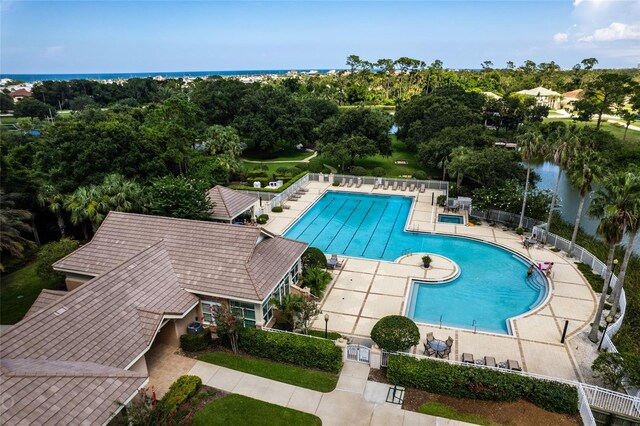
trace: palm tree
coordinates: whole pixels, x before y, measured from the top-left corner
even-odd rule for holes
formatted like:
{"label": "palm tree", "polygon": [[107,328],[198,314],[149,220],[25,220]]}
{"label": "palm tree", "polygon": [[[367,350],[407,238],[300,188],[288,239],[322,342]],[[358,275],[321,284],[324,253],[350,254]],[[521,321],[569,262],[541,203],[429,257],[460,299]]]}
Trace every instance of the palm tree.
{"label": "palm tree", "polygon": [[618,309],[621,293],[624,283],[628,264],[633,251],[633,245],[640,226],[640,169],[634,167],[626,175],[624,191],[628,193],[628,206],[623,217],[625,225],[625,230],[628,234],[628,238],[627,245],[616,284],[613,294],[613,302],[610,314],[615,315]]}
{"label": "palm tree", "polygon": [[62,215],[66,198],[66,196],[62,194],[53,187],[53,185],[43,185],[40,190],[37,197],[38,201],[41,206],[48,206],[48,209],[56,215],[57,223],[61,233],[62,238],[66,237],[65,226],[64,219]]}
{"label": "palm tree", "polygon": [[324,270],[319,268],[306,268],[303,273],[303,287],[309,288],[312,294],[317,297],[321,297],[326,287],[332,279],[332,275]]}
{"label": "palm tree", "polygon": [[588,216],[601,219],[597,229],[597,232],[609,246],[607,261],[607,273],[604,280],[602,292],[589,336],[590,341],[597,342],[599,339],[599,327],[606,300],[610,282],[613,272],[613,263],[616,247],[621,241],[624,231],[625,224],[624,219],[630,194],[625,191],[625,181],[626,177],[624,173],[607,176],[603,183],[602,187],[596,192],[588,209]]}
{"label": "palm tree", "polygon": [[578,146],[579,142],[580,129],[575,125],[570,125],[572,126],[559,128],[556,133],[552,136],[553,140],[550,146],[548,146],[548,153],[551,154],[551,158],[558,167],[558,173],[556,183],[554,189],[547,220],[547,225],[544,240],[545,242],[550,231],[554,208],[556,203],[561,179],[563,171],[567,168],[570,162],[574,147]]}
{"label": "palm tree", "polygon": [[284,325],[287,331],[293,331],[295,325],[295,321],[298,314],[303,308],[304,303],[304,299],[302,296],[289,293],[280,300],[273,298],[271,302],[279,313],[279,319]]}
{"label": "palm tree", "polygon": [[106,210],[102,212],[105,216],[108,211],[113,210],[121,212],[143,212],[145,203],[145,195],[141,186],[134,181],[125,179],[122,175],[116,174],[111,174],[106,176],[102,184],[97,188],[99,196],[101,200],[101,206]]}
{"label": "palm tree", "polygon": [[[26,210],[14,209],[15,204],[14,200],[18,197],[18,194],[12,193],[7,194],[2,190],[0,190],[0,204],[2,207],[0,210],[0,252],[7,253],[12,256],[22,257],[25,248],[34,245],[31,241],[22,236],[22,232],[32,232],[31,226],[25,222],[31,218],[31,213]],[[0,262],[0,272],[5,270]]]}
{"label": "palm tree", "polygon": [[543,145],[544,138],[541,132],[536,128],[529,128],[526,132],[517,137],[517,142],[520,148],[523,160],[527,161],[527,171],[521,212],[518,227],[522,228],[528,193],[529,188],[530,174],[531,169],[529,161],[535,156],[539,154]]}
{"label": "palm tree", "polygon": [[85,240],[89,239],[86,225],[88,220],[90,222],[94,233],[96,232],[99,224],[104,219],[104,215],[100,212],[103,210],[100,205],[100,199],[97,187],[93,186],[87,187],[80,187],[69,196],[68,196],[64,207],[70,212],[70,216],[71,222],[75,225],[81,225],[84,233]]}
{"label": "palm tree", "polygon": [[582,213],[586,196],[592,189],[593,182],[597,181],[601,178],[602,172],[600,164],[600,157],[596,152],[589,148],[584,148],[574,154],[575,161],[574,166],[569,173],[569,177],[572,183],[579,188],[580,200],[571,241],[568,251],[568,255],[572,256],[574,250]]}
{"label": "palm tree", "polygon": [[456,177],[456,187],[458,188],[461,186],[468,160],[471,155],[472,151],[470,148],[464,146],[460,146],[453,149],[450,155],[451,159],[448,166],[449,170],[449,174]]}

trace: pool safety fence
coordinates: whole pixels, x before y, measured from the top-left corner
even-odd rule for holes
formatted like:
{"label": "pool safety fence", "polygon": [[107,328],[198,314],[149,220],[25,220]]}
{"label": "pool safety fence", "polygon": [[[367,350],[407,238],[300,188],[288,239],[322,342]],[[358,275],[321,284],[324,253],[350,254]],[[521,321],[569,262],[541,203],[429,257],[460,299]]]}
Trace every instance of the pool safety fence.
{"label": "pool safety fence", "polygon": [[[513,226],[517,226],[521,215],[498,210],[487,210],[489,211],[474,210],[472,205],[469,211],[469,215],[474,218],[491,222],[495,222]],[[523,228],[528,230],[533,228],[541,223],[540,221],[529,217],[524,217],[523,222]]]}
{"label": "pool safety fence", "polygon": [[449,182],[445,181],[396,178],[365,176],[358,176],[342,174],[333,174],[309,173],[309,181],[325,182],[331,184],[335,182],[341,183],[343,179],[348,182],[352,179],[354,187],[359,182],[366,185],[373,185],[377,182],[380,186],[384,186],[388,182],[390,188],[396,182],[401,189],[403,183],[406,183],[406,192],[408,192],[411,184],[415,185],[414,192],[419,191],[421,185],[425,184],[425,189],[445,191],[445,195],[448,195]]}

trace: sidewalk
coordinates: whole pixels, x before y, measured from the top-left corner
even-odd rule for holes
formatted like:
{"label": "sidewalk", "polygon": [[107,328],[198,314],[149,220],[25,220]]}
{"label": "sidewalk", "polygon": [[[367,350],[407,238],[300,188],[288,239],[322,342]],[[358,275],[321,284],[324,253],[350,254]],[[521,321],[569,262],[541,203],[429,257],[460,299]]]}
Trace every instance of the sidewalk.
{"label": "sidewalk", "polygon": [[312,414],[320,417],[324,426],[390,425],[399,426],[461,426],[467,423],[422,414],[401,409],[398,405],[387,403],[385,401],[389,385],[368,381],[369,365],[352,362],[345,362],[335,390],[329,393],[314,391],[198,361],[188,374],[199,376],[205,385]]}

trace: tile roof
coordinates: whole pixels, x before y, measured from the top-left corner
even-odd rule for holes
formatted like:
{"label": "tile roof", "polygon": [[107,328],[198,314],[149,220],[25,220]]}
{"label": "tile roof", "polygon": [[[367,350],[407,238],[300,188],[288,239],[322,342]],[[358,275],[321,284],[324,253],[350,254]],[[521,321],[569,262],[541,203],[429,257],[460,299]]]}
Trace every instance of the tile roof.
{"label": "tile roof", "polygon": [[31,92],[25,89],[23,89],[22,88],[14,91],[9,94],[12,97],[29,97],[33,96]]}
{"label": "tile roof", "polygon": [[[94,276],[104,273],[120,263],[159,241],[163,240],[181,287],[198,292],[258,301],[267,297],[280,278],[285,275],[293,263],[306,250],[307,244],[279,237],[265,239],[259,228],[219,223],[115,212],[110,212],[91,242],[54,264],[55,269],[76,272]],[[279,250],[270,256],[265,248],[274,246]]]}
{"label": "tile roof", "polygon": [[185,315],[198,301],[197,297],[181,289],[164,243],[160,241],[100,276],[86,283],[76,290],[59,297],[49,305],[35,312],[0,335],[0,377],[4,394],[10,396],[14,404],[1,413],[3,423],[16,424],[23,422],[35,424],[92,424],[105,422],[118,406],[112,402],[126,400],[146,381],[146,375],[125,370],[150,346],[164,315]]}
{"label": "tile roof", "polygon": [[569,98],[582,99],[584,96],[584,90],[582,89],[575,89],[577,90],[570,91],[562,94],[563,97],[565,98]]}
{"label": "tile roof", "polygon": [[69,293],[66,291],[59,291],[55,290],[43,289],[39,295],[25,315],[25,318],[30,316],[51,304],[56,301],[61,297]]}
{"label": "tile roof", "polygon": [[214,207],[211,212],[214,219],[229,220],[233,219],[253,206],[258,200],[256,197],[219,185],[209,190],[207,196],[214,203]]}

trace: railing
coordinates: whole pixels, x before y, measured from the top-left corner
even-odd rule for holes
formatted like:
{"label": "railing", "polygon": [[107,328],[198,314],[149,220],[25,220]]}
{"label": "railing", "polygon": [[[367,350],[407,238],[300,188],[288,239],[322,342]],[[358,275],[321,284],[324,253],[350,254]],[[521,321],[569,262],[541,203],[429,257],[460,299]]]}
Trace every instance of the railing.
{"label": "railing", "polygon": [[275,329],[267,327],[263,327],[262,329],[263,331],[280,333],[284,333],[311,338],[323,340],[325,340],[334,341],[331,339],[309,335],[301,333],[290,332],[288,331]]}
{"label": "railing", "polygon": [[309,173],[309,181],[315,181],[332,183],[335,182],[341,182],[344,178],[347,182],[352,179],[355,186],[359,178],[363,184],[373,185],[378,181],[382,186],[388,181],[390,188],[394,183],[398,183],[398,187],[401,187],[402,183],[405,182],[408,190],[409,184],[415,184],[418,190],[423,183],[426,189],[433,189],[445,191],[446,196],[448,193],[449,183],[445,181],[428,180],[393,178],[366,176],[358,176],[339,174],[330,174],[328,175],[320,173]]}
{"label": "railing", "polygon": [[397,355],[403,355],[419,359],[427,359],[451,364],[461,366],[480,368],[496,369],[504,373],[521,375],[538,379],[563,383],[577,387],[579,402],[579,408],[584,425],[595,425],[595,420],[591,411],[588,407],[592,406],[606,412],[610,412],[636,419],[640,419],[640,398],[631,396],[590,385],[566,379],[521,371],[509,370],[505,368],[487,366],[446,359],[427,357],[429,356],[402,352],[398,352]]}
{"label": "railing", "polygon": [[[474,210],[472,206],[469,209],[469,215],[474,218],[517,226],[521,215],[492,209],[487,212],[478,210]],[[528,229],[532,229],[541,222],[535,219],[524,216],[523,221],[523,228]]]}
{"label": "railing", "polygon": [[271,208],[275,206],[279,206],[302,187],[306,185],[309,180],[309,174],[307,173],[286,189],[279,193],[246,190],[242,189],[237,191],[252,195],[258,197],[261,201],[262,205],[257,208],[255,212],[256,215],[264,214],[268,214],[271,212]]}

